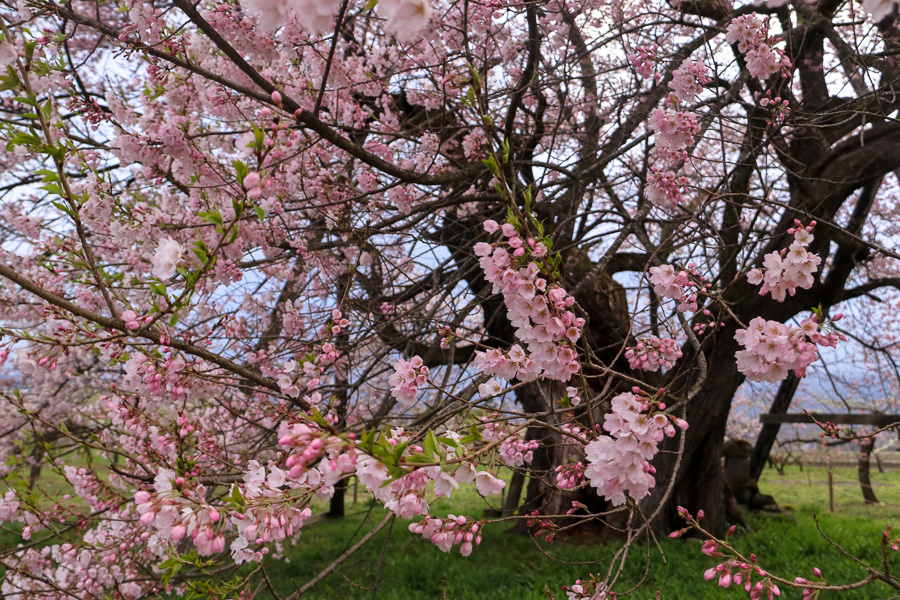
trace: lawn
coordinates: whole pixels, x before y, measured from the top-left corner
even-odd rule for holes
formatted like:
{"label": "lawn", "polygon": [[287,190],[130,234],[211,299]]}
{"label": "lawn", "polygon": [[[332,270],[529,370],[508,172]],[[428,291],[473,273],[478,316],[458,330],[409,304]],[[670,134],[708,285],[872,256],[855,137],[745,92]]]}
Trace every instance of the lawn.
{"label": "lawn", "polygon": [[[595,542],[563,540],[548,543],[508,532],[509,523],[494,524],[485,531],[483,543],[468,557],[461,557],[456,549],[447,554],[408,530],[409,522],[397,519],[306,595],[304,599],[372,599],[374,581],[379,581],[376,597],[383,600],[441,599],[443,594],[449,600],[502,600],[547,599],[549,590],[558,600],[566,598],[560,587],[592,573],[605,573],[610,562],[604,560],[616,547]],[[862,578],[862,569],[829,544],[818,532],[812,516],[817,513],[822,529],[849,553],[877,564],[880,534],[886,522],[900,514],[900,472],[871,473],[876,493],[883,504],[872,506],[863,505],[854,469],[835,469],[835,514],[828,512],[827,470],[789,467],[783,475],[768,469],[760,482],[762,492],[774,495],[781,504],[795,507],[784,514],[751,515],[748,528],[733,539],[739,551],[756,553],[761,566],[783,577],[812,576],[812,568],[817,565],[832,583],[846,583]],[[723,599],[748,597],[742,589],[723,589],[703,579],[703,572],[717,562],[701,553],[699,540],[659,539],[664,561],[655,545],[635,544],[624,568],[620,592],[645,579],[642,587],[629,597],[645,600],[655,598],[658,589],[663,599]],[[294,545],[287,545],[282,556],[267,558],[266,565],[271,580],[283,597],[312,578],[384,517],[385,510],[371,506],[369,496],[361,493],[355,505],[350,492],[347,505],[348,516],[340,520],[323,519],[308,524]],[[442,499],[431,502],[432,513],[481,515],[486,502],[469,487],[455,491],[452,500]],[[819,597],[870,599],[892,597],[891,590],[880,584],[857,591]],[[14,534],[0,534],[0,548],[18,543]],[[783,598],[801,598],[799,591],[783,590]]]}
{"label": "lawn", "polygon": [[[558,598],[566,598],[560,587],[595,572],[605,572],[609,563],[571,564],[603,560],[615,547],[596,543],[563,541],[538,544],[532,539],[506,532],[505,523],[488,528],[482,544],[466,559],[453,550],[448,555],[407,530],[408,523],[397,519],[389,536],[384,530],[305,597],[327,599],[371,598],[380,560],[384,560],[376,598],[384,600],[442,597],[444,580],[448,600],[548,598],[547,588]],[[900,473],[871,474],[877,493],[885,505],[864,506],[853,469],[836,469],[833,480],[855,483],[835,486],[835,514],[828,513],[828,486],[814,483],[827,480],[827,469],[800,470],[794,466],[781,475],[768,470],[760,483],[763,492],[774,494],[780,503],[796,507],[782,515],[762,514],[751,516],[748,529],[736,537],[735,546],[744,553],[755,552],[762,566],[781,576],[812,576],[812,567],[819,567],[831,583],[845,583],[862,578],[862,569],[844,556],[819,534],[812,515],[817,514],[822,529],[849,553],[877,564],[881,531],[888,520],[899,515]],[[746,592],[734,588],[725,590],[703,579],[703,572],[717,562],[701,553],[698,540],[663,540],[659,540],[665,559],[664,563],[655,547],[649,550],[645,543],[634,548],[624,571],[621,591],[647,577],[635,598],[654,598],[658,589],[662,598],[747,598]],[[385,512],[358,503],[344,521],[321,521],[306,528],[296,546],[287,550],[284,559],[271,559],[267,564],[281,593],[293,591],[293,582],[302,585],[344,551],[364,519],[367,527],[380,521]],[[443,500],[432,503],[433,514],[455,513],[478,514],[485,504],[476,494],[457,492],[451,501]],[[881,584],[841,594],[840,598],[868,599],[892,597],[889,587]],[[801,598],[800,592],[783,590],[783,598]]]}

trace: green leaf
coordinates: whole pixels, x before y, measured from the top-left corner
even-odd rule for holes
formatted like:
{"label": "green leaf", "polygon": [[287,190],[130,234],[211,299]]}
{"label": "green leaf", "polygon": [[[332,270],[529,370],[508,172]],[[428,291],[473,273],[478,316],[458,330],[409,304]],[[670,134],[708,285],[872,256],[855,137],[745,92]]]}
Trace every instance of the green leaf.
{"label": "green leaf", "polygon": [[496,176],[500,175],[499,174],[499,168],[493,155],[490,155],[487,159],[483,159],[482,162],[489,172]]}
{"label": "green leaf", "polygon": [[328,428],[329,424],[324,418],[319,411],[317,407],[313,407],[312,412],[309,416],[311,420],[320,426],[324,428]]}
{"label": "green leaf", "polygon": [[232,487],[230,498],[231,502],[240,507],[243,507],[247,504],[238,485],[239,484],[234,483]]}
{"label": "green leaf", "polygon": [[263,130],[259,128],[254,124],[250,124],[254,133],[255,143],[256,143],[255,148],[260,149],[264,147],[265,134]]}
{"label": "green leaf", "polygon": [[440,437],[436,438],[442,443],[446,445],[456,448],[459,447],[459,443],[455,440],[451,438],[447,437]]}
{"label": "green leaf", "polygon": [[482,83],[482,80],[479,72],[471,63],[467,63],[472,78],[476,85],[480,87]]}
{"label": "green leaf", "polygon": [[51,119],[52,111],[52,98],[48,98],[47,100],[41,108],[41,112],[45,120],[48,121]]}
{"label": "green leaf", "polygon": [[441,455],[440,446],[439,442],[433,431],[429,430],[425,438],[423,445],[424,451],[428,456]]}
{"label": "green leaf", "polygon": [[477,101],[475,91],[473,87],[469,87],[468,89],[466,98],[469,104],[474,107],[477,106]]}
{"label": "green leaf", "polygon": [[245,177],[249,172],[248,166],[241,161],[235,160],[233,163],[236,172],[236,176],[238,183],[242,185]]}
{"label": "green leaf", "polygon": [[430,457],[423,453],[415,453],[405,459],[405,462],[410,463],[418,464],[427,463],[433,462],[434,459]]}
{"label": "green leaf", "polygon": [[407,441],[399,444],[394,448],[393,453],[394,464],[398,464],[401,459],[403,453],[409,444],[409,442]]}
{"label": "green leaf", "polygon": [[266,214],[263,208],[257,205],[254,205],[253,208],[260,222],[264,222]]}
{"label": "green leaf", "polygon": [[218,211],[214,211],[202,212],[198,214],[204,221],[218,225],[224,225],[224,221]]}

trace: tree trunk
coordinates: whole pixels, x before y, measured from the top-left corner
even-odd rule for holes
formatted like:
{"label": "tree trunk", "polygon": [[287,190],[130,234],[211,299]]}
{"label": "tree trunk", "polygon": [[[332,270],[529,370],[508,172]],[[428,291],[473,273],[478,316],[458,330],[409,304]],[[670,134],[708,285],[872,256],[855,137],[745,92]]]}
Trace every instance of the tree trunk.
{"label": "tree trunk", "polygon": [[[758,481],[777,437],[780,427],[779,423],[766,423],[762,427],[754,447],[750,462],[750,477]],[[768,414],[785,414],[788,410],[801,379],[791,372],[786,379],[781,382]]]}
{"label": "tree trunk", "polygon": [[660,452],[654,462],[657,472],[656,485],[641,503],[643,513],[649,517],[659,510],[652,527],[659,533],[668,533],[683,526],[684,522],[677,514],[676,507],[682,506],[695,516],[701,508],[705,513],[703,527],[716,534],[723,534],[727,526],[727,510],[724,479],[722,471],[722,452],[728,415],[733,397],[744,378],[737,371],[734,356],[737,346],[732,328],[725,328],[717,334],[716,345],[707,357],[709,367],[707,378],[696,398],[688,404],[686,419],[690,425],[685,434],[683,454],[676,470],[680,440],[678,436],[665,440],[660,446]]}
{"label": "tree trunk", "polygon": [[879,503],[874,493],[870,478],[870,466],[871,454],[874,447],[874,438],[866,438],[860,441],[860,452],[858,460],[858,476],[864,500],[867,504],[872,503]]}
{"label": "tree trunk", "polygon": [[345,499],[348,486],[349,478],[344,478],[334,485],[335,490],[334,494],[331,498],[329,504],[329,511],[326,515],[330,518],[343,518],[345,515]]}
{"label": "tree trunk", "polygon": [[505,500],[502,509],[502,516],[505,517],[513,515],[520,505],[520,500],[526,477],[524,470],[516,470],[513,473]]}

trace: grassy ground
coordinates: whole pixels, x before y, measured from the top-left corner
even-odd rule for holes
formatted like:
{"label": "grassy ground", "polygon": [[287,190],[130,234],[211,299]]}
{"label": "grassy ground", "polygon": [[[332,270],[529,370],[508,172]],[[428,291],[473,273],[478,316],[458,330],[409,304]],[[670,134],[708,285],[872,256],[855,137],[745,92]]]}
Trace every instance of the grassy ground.
{"label": "grassy ground", "polygon": [[[467,559],[454,550],[447,554],[407,530],[409,522],[398,520],[386,528],[303,598],[346,600],[372,598],[374,582],[378,580],[377,598],[383,600],[441,599],[445,586],[447,600],[514,600],[548,598],[547,589],[559,600],[566,598],[560,587],[592,573],[605,573],[609,563],[603,561],[615,547],[593,542],[558,541],[538,544],[530,538],[508,533],[506,524],[497,524],[487,529],[482,543]],[[883,505],[864,506],[853,469],[835,469],[835,514],[828,511],[827,469],[788,468],[783,475],[767,469],[760,483],[762,491],[795,508],[784,515],[758,515],[751,517],[749,529],[736,537],[735,544],[743,553],[756,552],[761,565],[777,575],[811,577],[812,568],[817,565],[832,583],[845,583],[860,579],[863,571],[820,536],[812,516],[816,514],[823,530],[849,553],[877,564],[878,544],[884,524],[900,514],[900,472],[871,473],[875,491]],[[644,579],[644,585],[631,597],[644,600],[656,597],[658,589],[663,599],[714,599],[747,598],[744,590],[722,589],[701,575],[717,561],[701,554],[698,540],[665,540],[659,540],[665,562],[656,546],[635,545],[623,571],[621,590]],[[361,493],[355,506],[350,492],[347,504],[348,517],[341,520],[323,520],[308,524],[294,546],[287,546],[282,557],[267,560],[268,573],[282,596],[307,582],[384,517],[384,509],[370,508],[369,497]],[[450,501],[444,499],[431,502],[432,514],[452,513],[480,516],[487,504],[469,487],[457,491]],[[843,594],[839,598],[871,599],[892,597],[890,590],[883,585]],[[19,542],[13,534],[0,532],[0,549]],[[801,598],[800,593],[784,589],[782,598]]]}
{"label": "grassy ground", "polygon": [[[398,520],[389,535],[383,531],[306,597],[353,599],[371,598],[380,560],[384,560],[376,598],[387,600],[442,597],[442,579],[446,579],[446,597],[451,600],[548,598],[546,588],[558,598],[565,598],[560,587],[593,572],[605,572],[609,563],[571,564],[602,560],[614,547],[596,543],[564,541],[536,544],[534,540],[505,532],[506,526],[496,525],[486,531],[484,541],[467,559],[452,551],[448,555],[407,530],[408,523]],[[830,581],[844,583],[861,579],[863,571],[820,535],[812,515],[817,515],[823,531],[848,552],[873,563],[878,563],[880,534],[887,521],[900,515],[896,505],[865,506],[857,485],[835,485],[835,514],[828,513],[828,486],[814,483],[828,480],[825,468],[802,471],[794,467],[782,475],[767,471],[761,483],[762,492],[774,494],[780,503],[796,507],[785,515],[754,515],[747,530],[736,538],[736,547],[746,553],[755,552],[764,568],[785,576],[812,576],[812,568],[817,565]],[[698,540],[659,540],[665,559],[664,563],[657,548],[635,547],[624,570],[622,590],[646,577],[643,587],[632,598],[652,598],[659,589],[663,598],[721,599],[748,597],[743,590],[721,588],[703,580],[702,573],[716,562],[700,552]],[[367,520],[363,532],[380,520],[385,512],[374,509],[370,514],[358,503],[344,521],[323,521],[310,525],[294,548],[286,550],[286,560],[272,560],[267,564],[280,591],[291,592],[294,582],[301,585],[343,552],[362,521]],[[452,502],[442,500],[431,505],[433,514],[456,513],[479,514],[485,503],[473,493],[455,494]],[[900,472],[872,476],[879,499],[900,504]],[[881,585],[842,594],[840,598],[871,599],[892,597],[888,587]],[[835,482],[855,482],[855,470],[847,469],[834,472]],[[783,598],[801,598],[800,592],[784,590]]]}

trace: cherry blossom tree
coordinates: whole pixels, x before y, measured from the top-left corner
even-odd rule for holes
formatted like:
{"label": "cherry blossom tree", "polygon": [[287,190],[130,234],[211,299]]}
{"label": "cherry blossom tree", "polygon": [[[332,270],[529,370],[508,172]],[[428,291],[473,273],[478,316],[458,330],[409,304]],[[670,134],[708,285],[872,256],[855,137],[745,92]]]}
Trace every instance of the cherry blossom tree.
{"label": "cherry blossom tree", "polygon": [[[350,549],[357,549],[395,518],[445,551],[476,552],[488,519],[430,513],[429,502],[470,484],[493,505],[506,484],[497,471],[503,464],[529,480],[517,522],[548,534],[588,520],[627,530],[629,540],[686,526],[721,547],[727,525],[720,457],[731,400],[743,380],[774,382],[805,376],[837,351],[889,356],[897,332],[870,327],[872,306],[896,306],[899,281],[896,206],[900,152],[897,3],[847,0],[539,2],[380,0],[73,1],[0,1],[2,253],[0,260],[3,374],[1,450],[8,489],[0,501],[0,518],[21,527],[22,547],[0,551],[4,598],[150,597],[169,589],[238,597],[266,585],[264,558],[281,553],[323,501],[339,508],[348,477],[356,477],[388,513]],[[616,588],[617,568],[567,587],[568,598],[600,598]],[[772,593],[775,580],[737,555],[733,560],[752,594]],[[72,493],[49,493],[38,481],[41,471],[65,480]],[[831,584],[776,579],[814,592]],[[896,583],[886,565],[869,579]],[[296,593],[314,587],[343,557]]]}

